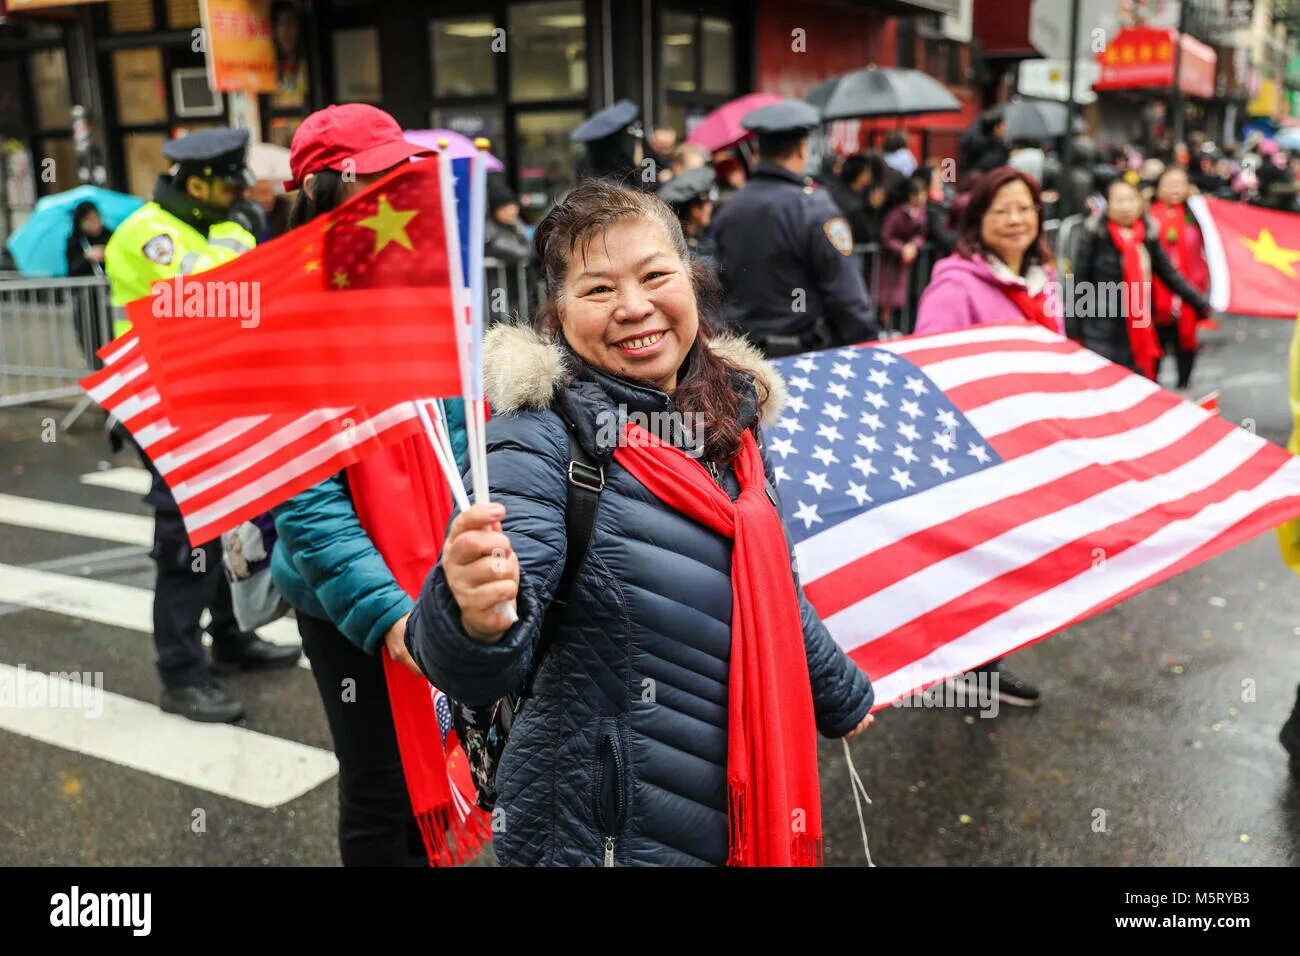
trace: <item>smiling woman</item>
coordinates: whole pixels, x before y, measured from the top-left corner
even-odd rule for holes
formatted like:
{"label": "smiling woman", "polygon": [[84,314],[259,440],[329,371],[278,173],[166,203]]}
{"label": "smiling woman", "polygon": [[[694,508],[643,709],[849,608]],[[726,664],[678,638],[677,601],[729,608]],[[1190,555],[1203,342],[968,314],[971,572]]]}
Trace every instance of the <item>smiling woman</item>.
{"label": "smiling woman", "polygon": [[[869,679],[836,646],[798,586],[759,429],[780,415],[784,384],[749,343],[710,332],[716,290],[708,269],[693,262],[675,215],[658,198],[601,181],[581,181],[539,226],[535,241],[549,293],[530,330],[498,325],[485,341],[485,376],[493,413],[487,441],[492,501],[453,517],[439,565],[429,577],[407,629],[407,647],[430,681],[463,704],[479,706],[529,687],[496,771],[495,845],[499,862],[514,865],[798,865],[820,861],[821,835],[815,732],[839,738],[866,728],[873,696]],[[597,492],[595,521],[581,541],[570,526],[569,483]],[[638,422],[701,421],[701,428],[660,428],[650,441]],[[513,599],[519,620],[511,623],[496,608]]]}

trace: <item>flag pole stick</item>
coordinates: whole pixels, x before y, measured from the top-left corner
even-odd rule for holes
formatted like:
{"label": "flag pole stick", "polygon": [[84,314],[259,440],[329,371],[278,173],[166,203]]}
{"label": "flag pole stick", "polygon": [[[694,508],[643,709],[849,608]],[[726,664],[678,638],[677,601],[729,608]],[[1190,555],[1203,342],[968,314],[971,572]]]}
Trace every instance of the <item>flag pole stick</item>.
{"label": "flag pole stick", "polygon": [[414,401],[412,403],[423,426],[427,437],[448,482],[454,499],[461,511],[467,510],[470,506],[459,472],[442,441],[422,402]]}
{"label": "flag pole stick", "polygon": [[467,420],[472,416],[475,425],[473,449],[478,466],[474,473],[476,501],[489,501],[489,488],[486,457],[485,410],[482,364],[483,320],[486,290],[485,271],[486,167],[488,140],[479,138],[474,141],[477,152],[471,159],[470,170],[468,237],[471,342],[474,346],[470,352],[470,396],[472,400]]}
{"label": "flag pole stick", "polygon": [[468,501],[462,476],[450,438],[445,412],[440,402],[426,399],[419,404],[427,411],[432,411],[432,415],[429,416],[433,431],[443,454],[452,467],[455,479],[449,479],[458,504],[462,501]]}

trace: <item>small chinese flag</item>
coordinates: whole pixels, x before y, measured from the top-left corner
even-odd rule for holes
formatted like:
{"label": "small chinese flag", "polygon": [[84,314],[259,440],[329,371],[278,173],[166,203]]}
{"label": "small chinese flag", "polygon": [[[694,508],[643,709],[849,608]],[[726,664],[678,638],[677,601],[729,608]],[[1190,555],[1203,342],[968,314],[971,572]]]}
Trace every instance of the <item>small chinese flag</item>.
{"label": "small chinese flag", "polygon": [[382,408],[410,399],[459,395],[461,383],[438,163],[407,164],[336,209],[220,267],[201,274],[155,283],[151,294],[126,306],[153,372],[165,413],[177,425],[209,426],[235,417],[357,405]]}

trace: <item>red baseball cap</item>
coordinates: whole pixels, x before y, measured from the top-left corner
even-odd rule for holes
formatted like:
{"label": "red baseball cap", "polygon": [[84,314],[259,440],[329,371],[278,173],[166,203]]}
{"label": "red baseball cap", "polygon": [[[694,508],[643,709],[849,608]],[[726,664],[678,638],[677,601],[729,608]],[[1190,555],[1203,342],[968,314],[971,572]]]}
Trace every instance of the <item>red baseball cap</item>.
{"label": "red baseball cap", "polygon": [[350,171],[362,175],[383,171],[413,156],[428,155],[433,151],[407,141],[395,119],[386,112],[368,104],[354,103],[328,106],[307,116],[297,129],[291,142],[289,162],[293,179],[283,182],[286,190],[298,189],[306,176],[327,169],[339,171],[350,161]]}

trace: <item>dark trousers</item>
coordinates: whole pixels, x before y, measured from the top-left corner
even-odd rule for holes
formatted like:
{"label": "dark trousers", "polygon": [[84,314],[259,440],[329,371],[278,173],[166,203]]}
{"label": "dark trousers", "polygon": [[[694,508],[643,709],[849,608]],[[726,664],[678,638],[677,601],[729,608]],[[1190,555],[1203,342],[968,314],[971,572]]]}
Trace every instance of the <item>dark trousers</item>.
{"label": "dark trousers", "polygon": [[298,630],[320,692],[339,765],[339,844],[343,866],[428,866],[427,857],[410,802],[401,763],[382,661],[377,655],[367,655],[329,622],[297,611]]}
{"label": "dark trousers", "polygon": [[[1181,346],[1178,334],[1177,319],[1167,325],[1156,323],[1156,329],[1160,343],[1166,355],[1172,355],[1175,359],[1178,377],[1177,388],[1183,388],[1188,387],[1196,357],[1197,350],[1185,351]],[[1157,366],[1157,376],[1159,371],[1159,365],[1164,363],[1162,357]]]}
{"label": "dark trousers", "polygon": [[208,542],[197,548],[190,547],[180,513],[168,488],[150,460],[137,446],[140,458],[151,473],[153,484],[145,501],[155,509],[154,542],[150,555],[156,564],[153,617],[156,664],[162,684],[169,689],[204,683],[211,678],[200,619],[205,609],[212,615],[208,628],[215,648],[225,656],[234,656],[255,635],[240,631],[234,613],[230,587],[223,570],[220,541]]}

